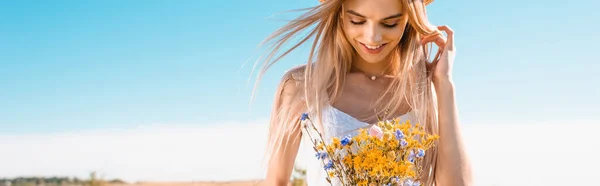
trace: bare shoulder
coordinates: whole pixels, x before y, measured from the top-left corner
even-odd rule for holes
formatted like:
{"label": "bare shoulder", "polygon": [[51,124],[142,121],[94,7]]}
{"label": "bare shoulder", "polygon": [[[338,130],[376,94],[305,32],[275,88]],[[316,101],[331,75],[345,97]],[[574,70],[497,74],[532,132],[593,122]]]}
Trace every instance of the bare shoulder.
{"label": "bare shoulder", "polygon": [[284,79],[287,78],[289,78],[295,81],[303,81],[304,79],[304,75],[306,67],[306,65],[300,65],[293,67],[287,71],[286,72],[284,75]]}
{"label": "bare shoulder", "polygon": [[288,103],[295,102],[300,101],[298,100],[303,100],[303,96],[301,96],[303,92],[302,90],[306,65],[300,65],[292,68],[286,71],[281,79],[279,86],[278,91],[281,95],[282,99],[286,99]]}
{"label": "bare shoulder", "polygon": [[295,91],[299,90],[302,86],[303,84],[306,65],[300,65],[292,68],[286,71],[282,79],[280,86],[282,86],[286,92],[291,91]]}

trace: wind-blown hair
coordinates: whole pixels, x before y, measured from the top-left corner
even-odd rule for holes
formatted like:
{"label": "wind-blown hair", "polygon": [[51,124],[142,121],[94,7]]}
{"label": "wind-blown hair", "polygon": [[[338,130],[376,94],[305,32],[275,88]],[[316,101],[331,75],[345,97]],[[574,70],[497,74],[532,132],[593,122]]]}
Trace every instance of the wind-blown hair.
{"label": "wind-blown hair", "polygon": [[[257,82],[261,79],[264,73],[275,63],[279,61],[286,55],[310,39],[313,41],[308,60],[305,66],[290,71],[284,75],[275,94],[275,98],[271,115],[267,153],[267,160],[279,153],[286,150],[286,144],[298,140],[300,127],[299,120],[302,112],[310,112],[316,121],[321,121],[320,117],[324,107],[334,102],[339,96],[346,77],[351,67],[353,59],[359,56],[345,36],[342,27],[342,5],[345,0],[328,0],[310,9],[298,18],[294,19],[267,38],[265,42],[274,41],[272,50],[265,59],[262,70],[258,75]],[[417,0],[400,0],[404,11],[408,16],[408,23],[399,44],[391,53],[391,75],[395,76],[377,103],[382,102],[385,96],[385,109],[377,112],[386,118],[394,117],[390,115],[396,112],[400,104],[408,102],[411,110],[415,113],[416,120],[410,123],[420,123],[425,126],[426,132],[438,135],[438,125],[435,93],[432,84],[432,72],[427,65],[428,47],[421,44],[421,37],[441,33],[428,22],[424,2]],[[428,150],[421,166],[424,174],[421,179],[424,185],[433,185],[437,151],[435,147]],[[282,46],[288,42],[294,36],[304,31],[308,31],[307,35],[303,37],[280,55],[276,56]],[[438,52],[434,60],[440,56]],[[317,122],[317,126],[322,125]]]}

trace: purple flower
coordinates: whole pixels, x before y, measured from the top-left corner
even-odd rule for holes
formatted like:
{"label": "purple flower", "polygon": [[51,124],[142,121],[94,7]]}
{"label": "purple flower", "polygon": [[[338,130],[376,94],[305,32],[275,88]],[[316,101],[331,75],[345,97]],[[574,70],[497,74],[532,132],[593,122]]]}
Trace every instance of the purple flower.
{"label": "purple flower", "polygon": [[412,186],[421,186],[421,183],[419,181],[415,181]]}
{"label": "purple flower", "polygon": [[308,118],[308,114],[307,113],[303,113],[301,117],[302,122],[303,121],[307,119]]}
{"label": "purple flower", "polygon": [[401,147],[406,147],[408,144],[409,143],[405,140],[403,138],[400,142]]}
{"label": "purple flower", "polygon": [[405,179],[404,185],[407,186],[413,186],[413,181],[409,179],[407,179],[406,181]]}
{"label": "purple flower", "polygon": [[414,163],[415,154],[414,151],[411,150],[409,155],[408,160],[412,163]]}
{"label": "purple flower", "polygon": [[399,140],[403,138],[404,138],[404,136],[403,132],[399,129],[397,129],[395,133],[396,139]]}
{"label": "purple flower", "polygon": [[402,186],[421,186],[421,183],[418,181],[414,181],[413,179],[409,178],[407,179],[403,182]]}

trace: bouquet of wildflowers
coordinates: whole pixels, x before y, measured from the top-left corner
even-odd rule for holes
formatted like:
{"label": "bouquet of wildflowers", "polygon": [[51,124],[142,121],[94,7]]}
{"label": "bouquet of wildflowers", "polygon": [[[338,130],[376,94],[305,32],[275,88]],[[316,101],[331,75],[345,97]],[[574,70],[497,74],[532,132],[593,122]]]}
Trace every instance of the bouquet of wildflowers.
{"label": "bouquet of wildflowers", "polygon": [[356,136],[346,136],[341,139],[335,137],[325,142],[321,133],[313,134],[310,130],[318,131],[306,113],[300,118],[304,128],[308,133],[316,153],[316,157],[322,162],[327,173],[326,180],[331,184],[333,179],[338,179],[342,185],[370,185],[421,186],[419,179],[422,171],[419,165],[425,155],[425,151],[434,146],[433,142],[439,138],[439,136],[426,134],[424,128],[418,124],[412,125],[408,120],[402,124],[399,119],[380,121],[367,130],[361,128]]}

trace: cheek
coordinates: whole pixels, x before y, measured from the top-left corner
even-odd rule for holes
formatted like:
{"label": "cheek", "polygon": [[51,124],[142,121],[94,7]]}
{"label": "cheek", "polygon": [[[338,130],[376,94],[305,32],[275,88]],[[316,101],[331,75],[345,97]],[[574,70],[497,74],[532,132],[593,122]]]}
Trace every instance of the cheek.
{"label": "cheek", "polygon": [[352,40],[358,37],[360,37],[361,30],[359,28],[348,25],[346,25],[343,27],[346,37],[350,40]]}
{"label": "cheek", "polygon": [[392,30],[389,31],[391,32],[387,32],[385,37],[389,40],[393,40],[395,42],[399,42],[404,35],[405,28],[404,26],[402,27],[396,28]]}
{"label": "cheek", "polygon": [[390,40],[399,41],[403,35],[403,33],[404,29],[396,29],[393,31],[389,32],[386,34],[386,38],[388,38]]}

